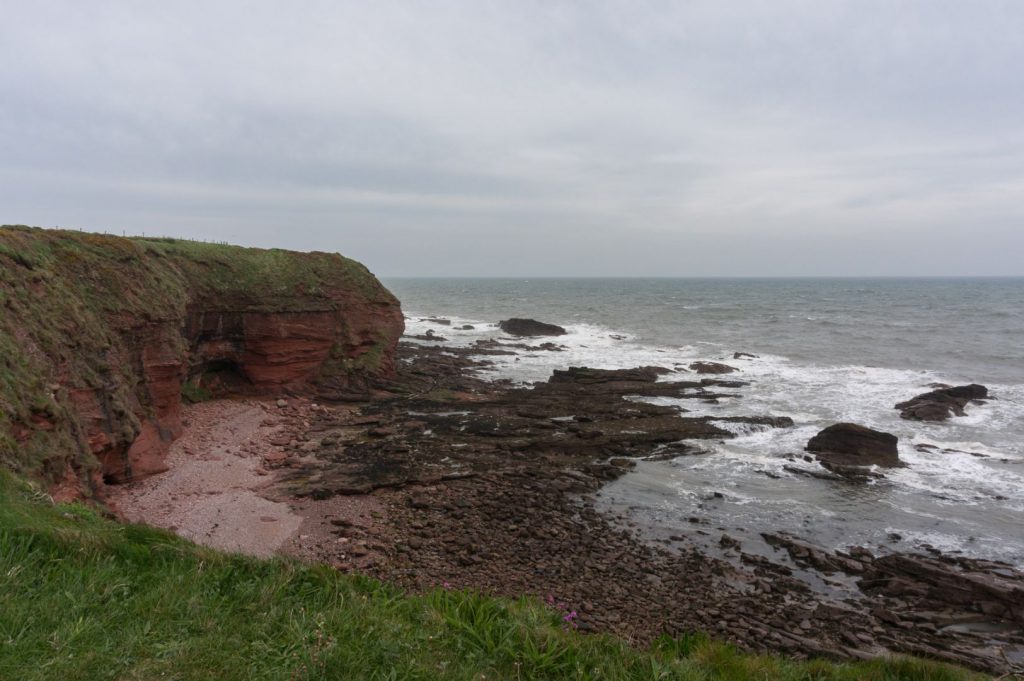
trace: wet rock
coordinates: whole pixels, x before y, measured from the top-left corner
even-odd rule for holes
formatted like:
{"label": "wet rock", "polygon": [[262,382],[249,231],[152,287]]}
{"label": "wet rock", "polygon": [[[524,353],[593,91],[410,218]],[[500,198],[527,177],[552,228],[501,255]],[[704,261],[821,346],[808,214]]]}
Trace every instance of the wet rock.
{"label": "wet rock", "polygon": [[568,334],[565,328],[556,325],[540,322],[536,320],[525,318],[511,318],[511,319],[500,321],[498,325],[501,330],[511,335],[532,337],[539,336],[558,336]]}
{"label": "wet rock", "polygon": [[839,423],[826,428],[809,440],[806,450],[815,453],[818,460],[823,464],[841,468],[870,466],[893,467],[900,466],[897,447],[898,438],[894,435],[851,423]]}
{"label": "wet rock", "polygon": [[[579,613],[580,629],[627,634],[643,644],[662,633],[720,630],[722,637],[746,649],[855,659],[877,650],[905,651],[914,646],[951,650],[977,668],[998,670],[998,663],[972,653],[963,636],[942,630],[948,623],[926,618],[929,586],[904,570],[874,568],[874,557],[854,547],[844,554],[780,535],[773,543],[806,569],[832,574],[822,584],[865,578],[866,591],[844,599],[842,613],[818,608],[823,599],[797,567],[730,546],[735,539],[691,509],[687,533],[673,535],[670,547],[645,542],[625,517],[617,520],[596,511],[588,499],[608,481],[621,476],[636,459],[701,452],[693,447],[695,438],[726,439],[731,434],[714,426],[722,419],[685,417],[676,408],[635,401],[634,395],[709,395],[725,381],[665,382],[665,369],[647,367],[612,372],[577,367],[528,388],[476,380],[471,371],[481,366],[478,349],[408,343],[401,346],[400,383],[385,387],[396,397],[367,403],[345,416],[343,426],[314,427],[316,441],[344,426],[343,446],[318,450],[319,467],[293,471],[331,496],[344,489],[386,500],[387,514],[376,526],[332,544],[328,562],[344,564],[413,591],[435,588],[444,583],[506,595],[545,598],[549,594]],[[729,563],[695,548],[691,541],[706,545],[726,544]],[[747,417],[732,419],[772,427],[788,427],[787,419]],[[373,541],[372,555],[354,560],[347,547]],[[995,612],[1001,601],[981,591],[973,592],[986,611]],[[880,621],[869,612],[876,605],[897,613],[892,622]],[[708,491],[708,505],[725,503],[725,499]],[[373,428],[390,429],[387,438],[368,435]],[[886,595],[886,588],[903,594],[896,598]],[[412,429],[410,418],[423,425]],[[330,528],[348,534],[347,527]]]}
{"label": "wet rock", "polygon": [[587,367],[570,367],[566,370],[554,370],[550,383],[572,383],[586,385],[614,382],[637,382],[652,383],[656,381],[660,375],[671,373],[671,370],[661,367],[647,366],[638,368],[613,370],[607,369],[595,369]]}
{"label": "wet rock", "polygon": [[733,356],[734,359],[751,359],[758,358],[757,355],[745,352],[735,352]]}
{"label": "wet rock", "polygon": [[945,387],[921,394],[909,400],[896,404],[895,408],[899,410],[901,418],[910,420],[933,421],[941,421],[946,420],[952,416],[965,416],[964,407],[970,402],[984,399],[988,397],[988,391],[985,386],[977,384],[970,384],[953,387]]}
{"label": "wet rock", "polygon": [[770,546],[786,550],[792,560],[799,565],[812,567],[825,573],[831,573],[849,571],[863,572],[863,567],[853,559],[840,557],[824,549],[782,533],[762,533],[762,537]]}
{"label": "wet rock", "polygon": [[689,368],[699,374],[722,374],[735,372],[739,369],[728,365],[716,362],[704,361],[698,361],[690,364]]}
{"label": "wet rock", "polygon": [[424,334],[413,335],[412,338],[423,341],[446,342],[447,340],[444,336],[436,335],[432,329],[428,329]]}
{"label": "wet rock", "polygon": [[915,610],[950,609],[978,613],[1024,625],[1024,573],[1004,564],[968,559],[957,559],[941,556],[932,557],[912,554],[895,554],[875,559],[859,585],[865,592],[882,594],[914,605]]}
{"label": "wet rock", "polygon": [[719,541],[719,545],[724,549],[732,549],[739,550],[741,547],[741,542],[728,534],[723,534]]}
{"label": "wet rock", "polygon": [[762,416],[744,416],[740,417],[719,417],[714,420],[724,422],[745,423],[753,425],[760,425],[775,428],[788,428],[794,426],[793,418],[784,416],[780,417]]}

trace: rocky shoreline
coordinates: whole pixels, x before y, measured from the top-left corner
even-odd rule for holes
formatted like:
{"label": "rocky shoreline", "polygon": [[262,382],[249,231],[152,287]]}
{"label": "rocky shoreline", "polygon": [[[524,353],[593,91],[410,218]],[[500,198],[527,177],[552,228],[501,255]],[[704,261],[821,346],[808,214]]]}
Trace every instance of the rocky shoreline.
{"label": "rocky shoreline", "polygon": [[[397,359],[398,377],[375,386],[371,394],[345,396],[346,401],[289,397],[266,405],[280,426],[257,453],[273,481],[261,493],[288,506],[304,520],[283,550],[346,571],[366,573],[409,589],[471,588],[502,595],[537,597],[564,611],[567,625],[588,631],[609,631],[641,644],[658,636],[703,631],[749,650],[858,660],[893,652],[918,654],[1000,674],[1019,672],[1024,661],[1024,575],[1003,564],[946,557],[903,554],[875,557],[866,548],[832,553],[785,534],[764,535],[778,556],[753,555],[725,534],[720,544],[735,560],[708,554],[684,531],[655,543],[643,538],[636,527],[595,509],[594,493],[644,458],[671,458],[701,452],[700,441],[733,437],[710,419],[627,398],[656,395],[715,401],[719,389],[742,389],[744,383],[714,376],[676,382],[668,369],[653,367],[608,371],[578,368],[558,372],[547,382],[528,388],[477,378],[481,355],[516,353],[522,344],[493,342],[467,350],[440,345],[401,343]],[[741,421],[782,429],[793,424],[786,418],[736,417]],[[810,573],[820,583],[843,582],[854,587],[830,593],[807,581]],[[529,351],[559,351],[556,344],[545,344]]]}

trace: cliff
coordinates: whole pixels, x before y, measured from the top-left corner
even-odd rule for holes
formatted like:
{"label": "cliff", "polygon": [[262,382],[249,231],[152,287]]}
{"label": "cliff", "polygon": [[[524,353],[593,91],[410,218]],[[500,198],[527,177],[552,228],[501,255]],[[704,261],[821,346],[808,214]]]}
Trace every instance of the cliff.
{"label": "cliff", "polygon": [[212,394],[271,394],[314,391],[328,396],[363,391],[370,379],[393,372],[393,353],[404,326],[399,303],[363,265],[336,254],[265,250],[166,239],[122,238],[96,234],[6,226],[0,231],[0,466],[47,481],[58,497],[97,496],[105,483],[117,483],[159,472],[167,445],[180,434],[182,395],[193,400]]}

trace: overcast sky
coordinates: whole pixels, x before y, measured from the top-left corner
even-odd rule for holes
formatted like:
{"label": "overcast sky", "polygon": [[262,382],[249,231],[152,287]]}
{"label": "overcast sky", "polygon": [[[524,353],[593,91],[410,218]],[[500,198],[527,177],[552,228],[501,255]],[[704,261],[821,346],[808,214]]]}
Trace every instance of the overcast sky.
{"label": "overcast sky", "polygon": [[380,275],[634,276],[1024,274],[1024,3],[1019,0],[810,0],[561,2],[556,0],[361,2],[140,2],[0,0],[0,222],[225,240],[240,244],[337,251],[359,259]]}

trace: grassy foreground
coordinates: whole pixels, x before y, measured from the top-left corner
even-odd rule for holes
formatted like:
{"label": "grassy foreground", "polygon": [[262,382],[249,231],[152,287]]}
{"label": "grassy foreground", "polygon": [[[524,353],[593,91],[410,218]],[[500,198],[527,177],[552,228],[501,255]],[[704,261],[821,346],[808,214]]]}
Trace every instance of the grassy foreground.
{"label": "grassy foreground", "polygon": [[511,601],[440,589],[422,596],[408,596],[375,581],[284,560],[263,561],[207,550],[158,530],[110,522],[82,505],[53,505],[46,496],[0,469],[0,679],[14,681],[41,679],[644,679],[966,680],[986,678],[941,664],[905,658],[841,665],[820,661],[801,663],[746,655],[698,636],[662,641],[643,651],[620,640],[568,631],[559,614],[532,600]]}

